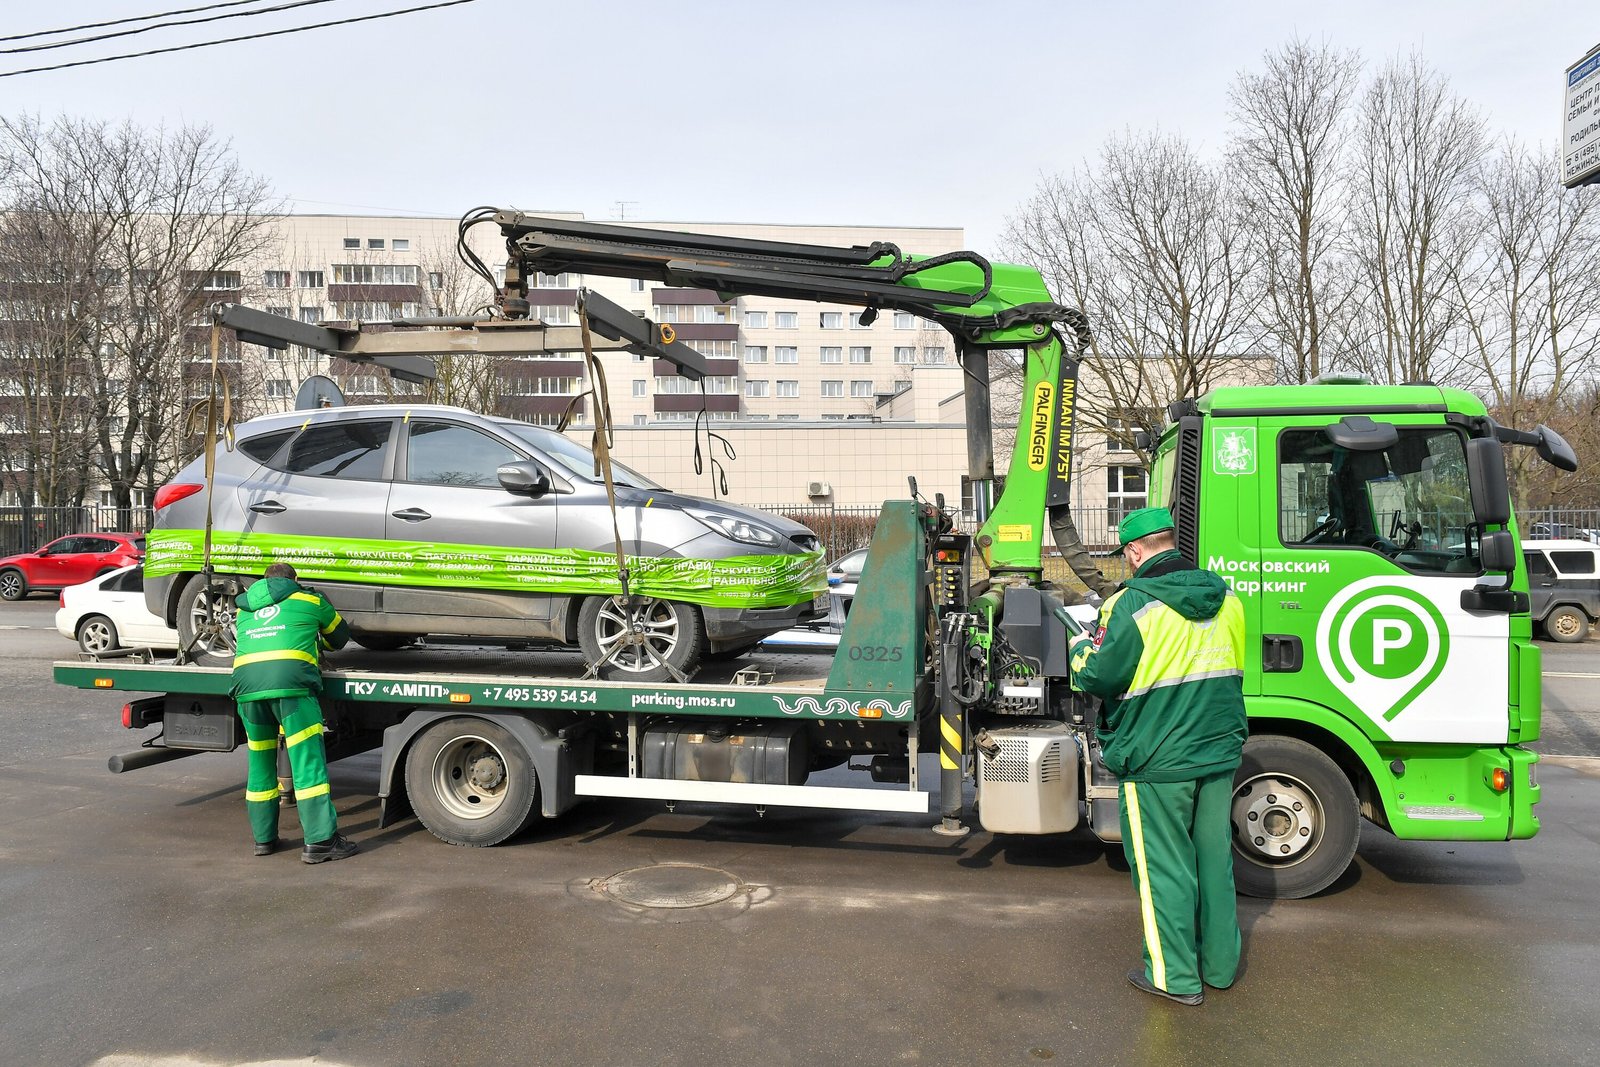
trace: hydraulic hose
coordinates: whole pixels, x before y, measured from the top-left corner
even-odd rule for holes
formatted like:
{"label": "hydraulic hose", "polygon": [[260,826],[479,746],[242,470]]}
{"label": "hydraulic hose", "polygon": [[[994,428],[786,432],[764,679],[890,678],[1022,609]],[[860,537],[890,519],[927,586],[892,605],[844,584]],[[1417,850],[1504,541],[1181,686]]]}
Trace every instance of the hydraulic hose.
{"label": "hydraulic hose", "polygon": [[1115,592],[1117,585],[1107,579],[1101,574],[1075,526],[1069,506],[1062,506],[1049,509],[1048,518],[1054,540],[1062,557],[1085,586],[1103,599]]}

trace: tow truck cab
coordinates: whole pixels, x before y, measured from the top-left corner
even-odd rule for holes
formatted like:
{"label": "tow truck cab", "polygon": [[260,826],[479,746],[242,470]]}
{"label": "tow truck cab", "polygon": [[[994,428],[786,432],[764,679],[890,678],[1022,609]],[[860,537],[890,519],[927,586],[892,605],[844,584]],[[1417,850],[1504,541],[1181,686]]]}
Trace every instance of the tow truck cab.
{"label": "tow truck cab", "polygon": [[[1402,838],[1499,840],[1530,837],[1538,830],[1535,754],[1524,747],[1540,734],[1540,654],[1531,637],[1526,574],[1507,493],[1500,439],[1481,401],[1470,393],[1424,385],[1315,384],[1306,386],[1221,388],[1173,406],[1152,463],[1151,502],[1173,509],[1184,553],[1226,579],[1245,607],[1249,630],[1245,685],[1252,735],[1300,739],[1329,757],[1353,785],[1363,815]],[[1300,771],[1280,760],[1266,785],[1293,798]],[[1281,852],[1294,841],[1279,828],[1259,843]],[[1292,804],[1277,820],[1295,818]]]}

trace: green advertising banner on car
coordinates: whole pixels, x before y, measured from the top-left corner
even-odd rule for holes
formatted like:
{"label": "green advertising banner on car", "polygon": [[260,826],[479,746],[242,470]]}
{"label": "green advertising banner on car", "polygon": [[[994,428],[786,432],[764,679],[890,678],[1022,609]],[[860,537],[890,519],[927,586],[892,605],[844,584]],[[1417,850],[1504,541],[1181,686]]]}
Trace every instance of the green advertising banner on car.
{"label": "green advertising banner on car", "polygon": [[[497,546],[213,532],[210,562],[217,573],[260,574],[274,561],[292,564],[302,580],[414,587],[449,587],[595,595],[620,592],[615,554],[585,550]],[[714,559],[627,556],[631,592],[713,607],[780,607],[811,600],[827,591],[821,551],[805,554],[763,554]],[[202,569],[204,534],[201,530],[159,530],[148,535],[144,571],[150,578]]]}

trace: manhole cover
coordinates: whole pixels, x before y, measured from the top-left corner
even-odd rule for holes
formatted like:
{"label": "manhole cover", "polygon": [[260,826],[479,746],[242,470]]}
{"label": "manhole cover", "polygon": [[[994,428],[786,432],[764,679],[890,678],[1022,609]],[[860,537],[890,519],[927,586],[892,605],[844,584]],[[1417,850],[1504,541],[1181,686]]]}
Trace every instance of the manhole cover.
{"label": "manhole cover", "polygon": [[605,879],[599,887],[605,894],[619,901],[640,907],[678,909],[702,907],[727,900],[740,891],[738,878],[723,870],[693,864],[662,864],[624,871]]}

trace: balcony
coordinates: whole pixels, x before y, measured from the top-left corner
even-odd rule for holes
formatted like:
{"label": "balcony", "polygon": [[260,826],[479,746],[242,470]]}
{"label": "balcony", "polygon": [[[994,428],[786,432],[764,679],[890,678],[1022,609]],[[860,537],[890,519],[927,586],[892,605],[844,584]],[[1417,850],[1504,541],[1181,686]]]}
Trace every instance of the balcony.
{"label": "balcony", "polygon": [[654,410],[658,412],[697,412],[703,409],[710,412],[738,412],[740,408],[740,397],[735,394],[710,394],[702,396],[699,392],[687,394],[658,394],[654,396]]}

